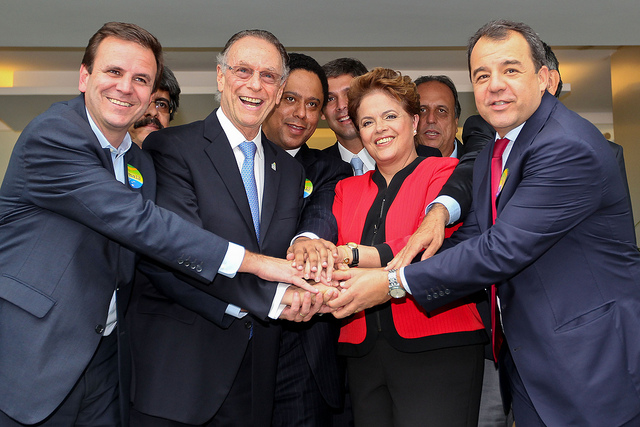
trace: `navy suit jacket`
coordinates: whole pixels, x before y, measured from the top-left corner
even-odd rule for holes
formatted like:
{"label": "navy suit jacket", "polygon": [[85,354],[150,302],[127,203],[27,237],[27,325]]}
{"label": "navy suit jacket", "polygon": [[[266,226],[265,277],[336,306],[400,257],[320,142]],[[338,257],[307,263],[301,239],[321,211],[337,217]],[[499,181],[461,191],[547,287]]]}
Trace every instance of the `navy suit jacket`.
{"label": "navy suit jacket", "polygon": [[[311,193],[305,192],[303,211],[298,232],[312,232],[321,238],[336,243],[338,231],[336,220],[332,212],[333,201],[335,197],[335,187],[338,181],[353,175],[350,165],[320,150],[311,149],[304,143],[294,158],[304,167],[307,184],[311,183],[312,189]],[[341,372],[337,362],[337,343],[339,332],[339,324],[333,316],[314,317],[311,321],[302,323],[287,322],[283,326],[282,352],[286,351],[288,346],[295,345],[295,340],[299,338],[307,359],[299,362],[309,364],[317,385],[325,400],[330,406],[337,408],[341,406],[343,395],[342,386],[343,382]]]}
{"label": "navy suit jacket", "polygon": [[[53,412],[70,391],[91,359],[101,339],[112,294],[117,290],[119,320],[127,304],[137,251],[204,282],[210,282],[216,274],[228,242],[208,233],[147,201],[155,196],[155,177],[151,159],[134,145],[125,156],[125,163],[137,168],[143,178],[143,186],[138,189],[115,180],[110,154],[101,147],[88,122],[83,95],[69,101],[55,104],[26,127],[16,143],[0,193],[0,409],[22,423],[37,423]],[[118,327],[120,349],[120,370],[124,401],[123,416],[126,416],[129,356],[123,348],[126,344],[124,323]],[[176,261],[182,256],[203,260],[198,271],[188,268]]]}
{"label": "navy suit jacket", "polygon": [[[218,275],[210,286],[190,286],[170,271],[146,268],[145,272],[152,282],[134,292],[135,299],[129,313],[131,327],[134,367],[133,404],[136,409],[147,414],[190,424],[202,424],[211,419],[223,403],[234,381],[252,334],[254,376],[253,380],[255,425],[269,425],[270,421],[281,328],[265,321],[275,294],[276,283],[264,281],[253,275],[240,273],[233,278]],[[249,205],[242,180],[232,149],[214,111],[205,120],[152,133],[145,141],[145,148],[153,156],[158,178],[157,203],[200,227],[213,232],[252,251],[283,258],[296,229],[302,205],[303,173],[301,165],[287,153],[262,136],[265,159],[263,203],[261,213],[261,242],[257,243]],[[223,314],[228,302],[248,310],[251,314],[240,320]],[[189,259],[190,265],[197,269],[198,260]]]}
{"label": "navy suit jacket", "polygon": [[404,273],[414,297],[428,311],[496,283],[499,291],[501,311],[506,341],[523,383],[539,415],[547,425],[620,425],[640,412],[640,334],[640,256],[633,242],[632,231],[627,225],[630,213],[620,172],[611,148],[593,125],[567,109],[550,94],[545,94],[538,109],[527,121],[515,142],[506,164],[508,175],[497,201],[497,220],[492,226],[490,179],[492,141],[479,155],[475,164],[473,183],[473,207],[463,225],[449,240],[449,245],[458,244],[425,261],[406,267]]}

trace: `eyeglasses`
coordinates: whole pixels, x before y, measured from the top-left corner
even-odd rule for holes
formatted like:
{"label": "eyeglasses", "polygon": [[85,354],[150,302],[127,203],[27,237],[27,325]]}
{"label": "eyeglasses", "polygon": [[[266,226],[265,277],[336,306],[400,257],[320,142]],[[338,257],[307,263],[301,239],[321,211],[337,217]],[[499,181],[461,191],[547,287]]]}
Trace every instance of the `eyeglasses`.
{"label": "eyeglasses", "polygon": [[[235,76],[242,80],[247,80],[251,78],[254,74],[255,70],[249,67],[241,65],[232,67],[227,64],[223,65],[230,70]],[[269,71],[260,71],[259,74],[262,82],[268,85],[272,85],[279,84],[282,80],[282,75]]]}
{"label": "eyeglasses", "polygon": [[156,99],[154,102],[156,110],[161,113],[168,114],[170,114],[172,109],[170,103],[168,102],[164,99]]}

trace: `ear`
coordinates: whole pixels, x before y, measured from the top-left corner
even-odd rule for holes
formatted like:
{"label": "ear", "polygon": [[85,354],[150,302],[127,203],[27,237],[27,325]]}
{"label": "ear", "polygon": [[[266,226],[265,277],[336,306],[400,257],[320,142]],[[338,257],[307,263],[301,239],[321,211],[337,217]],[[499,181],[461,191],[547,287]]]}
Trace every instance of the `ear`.
{"label": "ear", "polygon": [[276,101],[275,105],[278,106],[281,100],[285,86],[287,81],[285,81],[287,80],[283,81],[278,91],[277,98],[276,96]]}
{"label": "ear", "polygon": [[414,131],[417,131],[419,120],[419,115],[415,114],[413,117],[413,127]]}
{"label": "ear", "polygon": [[79,91],[83,93],[86,92],[87,82],[87,80],[90,75],[89,71],[83,63],[80,68],[79,85]]}
{"label": "ear", "polygon": [[321,119],[326,121],[326,118],[323,111],[321,114]]}
{"label": "ear", "polygon": [[225,79],[225,75],[220,65],[217,65],[217,80],[218,90],[219,92],[223,92],[224,85]]}
{"label": "ear", "polygon": [[548,90],[551,94],[555,96],[560,80],[560,75],[558,71],[556,70],[549,70]]}
{"label": "ear", "polygon": [[549,84],[549,70],[547,66],[543,65],[538,72],[539,83],[539,87],[542,94],[546,91]]}

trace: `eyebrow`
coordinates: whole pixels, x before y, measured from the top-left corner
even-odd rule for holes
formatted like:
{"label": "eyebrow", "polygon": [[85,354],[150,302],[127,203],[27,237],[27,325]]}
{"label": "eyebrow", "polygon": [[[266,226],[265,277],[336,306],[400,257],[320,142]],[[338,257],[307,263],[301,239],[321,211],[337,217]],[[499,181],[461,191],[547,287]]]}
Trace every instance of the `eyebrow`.
{"label": "eyebrow", "polygon": [[243,60],[239,60],[237,65],[243,65],[251,68],[258,71],[258,72],[263,71],[269,71],[281,74],[282,72],[273,67],[270,66],[265,68],[261,70],[258,70],[256,66]]}
{"label": "eyebrow", "polygon": [[168,103],[171,101],[169,100],[164,97],[157,97],[159,98],[154,98],[156,99],[152,102],[160,101],[164,101]]}

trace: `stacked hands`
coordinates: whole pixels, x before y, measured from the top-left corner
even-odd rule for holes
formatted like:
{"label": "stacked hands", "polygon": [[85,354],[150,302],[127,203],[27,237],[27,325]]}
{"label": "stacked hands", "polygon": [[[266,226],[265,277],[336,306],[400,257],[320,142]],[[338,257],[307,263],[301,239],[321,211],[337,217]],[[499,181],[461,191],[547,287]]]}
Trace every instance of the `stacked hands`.
{"label": "stacked hands", "polygon": [[309,320],[316,314],[332,313],[336,318],[343,318],[367,308],[377,305],[389,299],[387,271],[382,269],[349,268],[344,260],[351,258],[350,249],[343,246],[337,247],[332,243],[323,239],[310,239],[300,236],[289,249],[286,260],[276,260],[284,263],[281,267],[291,276],[281,281],[295,285],[288,288],[282,301],[286,307],[280,316],[281,319],[300,322]]}

